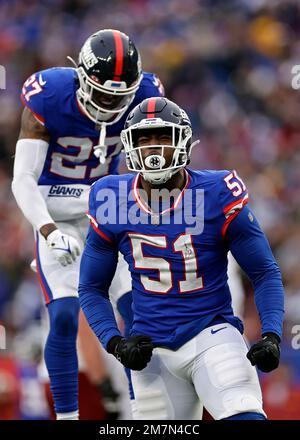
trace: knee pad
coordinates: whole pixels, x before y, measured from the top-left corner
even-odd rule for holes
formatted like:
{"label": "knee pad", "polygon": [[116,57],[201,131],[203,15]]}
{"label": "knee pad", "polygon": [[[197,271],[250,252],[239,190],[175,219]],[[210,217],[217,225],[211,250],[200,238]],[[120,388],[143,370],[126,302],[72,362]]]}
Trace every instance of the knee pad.
{"label": "knee pad", "polygon": [[158,387],[154,387],[154,389],[149,389],[143,390],[143,394],[136,397],[135,395],[135,401],[134,405],[135,410],[132,416],[136,419],[147,420],[153,420],[157,419],[162,420],[166,420],[170,419],[170,411],[168,399],[162,388]]}
{"label": "knee pad", "polygon": [[78,326],[79,304],[79,299],[75,297],[67,297],[52,301],[48,306],[48,309],[50,321],[50,331],[58,335],[63,336],[69,336],[77,334]]}

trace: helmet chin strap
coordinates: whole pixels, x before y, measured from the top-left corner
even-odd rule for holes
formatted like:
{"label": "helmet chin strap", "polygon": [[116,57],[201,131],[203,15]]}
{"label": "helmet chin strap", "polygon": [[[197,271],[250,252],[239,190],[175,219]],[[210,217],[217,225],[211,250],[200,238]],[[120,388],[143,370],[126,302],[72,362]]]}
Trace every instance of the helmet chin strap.
{"label": "helmet chin strap", "polygon": [[67,56],[66,58],[73,64],[76,69],[78,68],[78,65],[77,64],[71,56]]}
{"label": "helmet chin strap", "polygon": [[107,150],[107,146],[105,145],[106,131],[106,124],[102,122],[101,125],[100,133],[99,138],[99,144],[94,146],[94,155],[98,158],[100,163],[103,164],[104,164],[106,160]]}
{"label": "helmet chin strap", "polygon": [[190,155],[193,149],[196,145],[200,144],[200,140],[197,140],[193,142],[190,147]]}
{"label": "helmet chin strap", "polygon": [[150,183],[153,184],[161,185],[167,182],[174,175],[182,168],[178,168],[174,170],[168,170],[165,172],[162,171],[157,173],[151,173],[144,172],[140,173],[144,179],[145,180]]}

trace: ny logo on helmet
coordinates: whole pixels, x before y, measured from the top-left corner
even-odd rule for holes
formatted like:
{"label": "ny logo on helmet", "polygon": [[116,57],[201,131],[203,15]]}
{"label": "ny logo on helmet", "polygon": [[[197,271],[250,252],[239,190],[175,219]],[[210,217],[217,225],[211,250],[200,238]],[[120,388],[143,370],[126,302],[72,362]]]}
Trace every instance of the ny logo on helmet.
{"label": "ny logo on helmet", "polygon": [[82,49],[82,54],[81,52],[82,60],[86,68],[88,68],[92,67],[99,62],[97,58],[93,52],[91,46],[91,41],[89,40],[87,40]]}

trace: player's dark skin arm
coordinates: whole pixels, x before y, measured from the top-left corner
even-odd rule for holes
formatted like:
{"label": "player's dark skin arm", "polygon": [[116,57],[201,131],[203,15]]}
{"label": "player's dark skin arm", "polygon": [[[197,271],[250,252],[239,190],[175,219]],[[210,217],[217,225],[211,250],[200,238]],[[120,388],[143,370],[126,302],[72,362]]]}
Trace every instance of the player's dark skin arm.
{"label": "player's dark skin arm", "polygon": [[18,139],[40,139],[49,142],[50,138],[50,135],[47,129],[40,123],[38,121],[33,115],[27,107],[25,107],[22,114],[21,121],[21,127]]}
{"label": "player's dark skin arm", "polygon": [[[21,121],[21,127],[18,140],[25,139],[39,139],[48,142],[50,141],[50,135],[47,129],[41,124],[40,124],[27,107],[25,107],[22,114]],[[54,223],[50,223],[42,226],[40,229],[41,233],[46,239],[50,233],[57,229],[57,227]]]}

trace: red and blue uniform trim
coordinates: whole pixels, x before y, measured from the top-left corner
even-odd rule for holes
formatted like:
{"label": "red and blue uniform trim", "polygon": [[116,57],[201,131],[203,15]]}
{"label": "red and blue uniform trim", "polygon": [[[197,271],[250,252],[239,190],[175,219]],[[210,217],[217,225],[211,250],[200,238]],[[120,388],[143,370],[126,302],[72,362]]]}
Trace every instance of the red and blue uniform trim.
{"label": "red and blue uniform trim", "polygon": [[111,244],[113,244],[113,240],[109,237],[102,231],[99,228],[99,226],[95,218],[89,213],[86,214],[90,221],[90,224],[94,231],[102,238]]}
{"label": "red and blue uniform trim", "polygon": [[39,235],[40,234],[36,233],[36,239],[35,254],[37,266],[37,273],[38,279],[42,289],[45,299],[47,306],[53,299],[53,295],[45,277],[42,268],[39,255]]}
{"label": "red and blue uniform trim", "polygon": [[20,95],[20,98],[22,102],[29,110],[36,119],[43,125],[45,125],[45,119],[40,115],[33,111],[32,109],[25,100],[23,96],[24,95]]}

